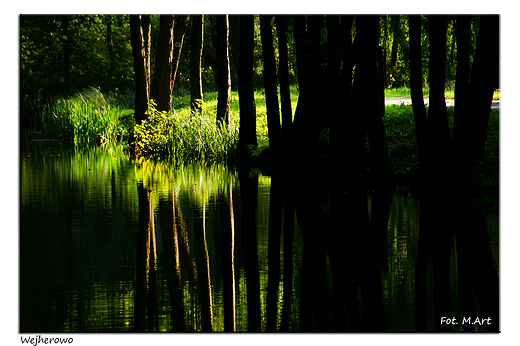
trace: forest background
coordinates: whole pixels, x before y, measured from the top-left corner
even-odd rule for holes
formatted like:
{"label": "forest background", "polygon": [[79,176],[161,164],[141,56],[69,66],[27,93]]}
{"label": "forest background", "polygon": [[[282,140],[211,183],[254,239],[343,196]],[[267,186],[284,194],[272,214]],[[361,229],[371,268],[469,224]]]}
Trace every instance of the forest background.
{"label": "forest background", "polygon": [[[517,113],[512,103],[516,99],[514,95],[518,92],[518,70],[514,62],[518,50],[515,37],[515,15],[511,4],[507,5],[490,4],[484,8],[472,5],[471,10],[476,13],[501,13],[501,79],[500,83],[502,92],[501,101],[501,218],[502,230],[509,226],[517,229],[518,222],[513,219],[518,205],[514,196],[518,196],[518,186],[515,175],[518,159],[517,149],[519,145],[515,132],[518,127],[518,119],[513,115]],[[9,131],[1,137],[3,148],[17,147],[19,132],[19,51],[19,43],[18,30],[20,13],[33,13],[37,14],[48,13],[143,13],[194,13],[193,8],[183,8],[172,4],[172,10],[162,5],[160,9],[151,7],[134,9],[122,8],[116,4],[108,8],[96,7],[96,3],[90,3],[88,8],[53,8],[47,4],[30,2],[9,11],[1,25],[4,33],[8,33],[6,46],[10,47],[1,59],[8,72],[8,81],[3,88],[4,101],[7,106],[6,115],[7,120],[3,128]],[[298,13],[367,13],[377,9],[377,13],[394,13],[398,11],[406,13],[468,13],[468,8],[458,8],[448,1],[438,1],[433,9],[423,5],[415,6],[405,2],[402,8],[395,3],[376,5],[370,4],[370,8],[361,8],[347,4],[339,6],[333,1],[329,3],[321,2],[310,7],[298,5]],[[260,8],[251,9],[249,4],[247,8],[233,7],[232,13],[283,13],[294,14],[290,6],[281,8],[268,2],[263,2]],[[222,4],[201,4],[201,13],[223,13]],[[7,150],[7,164],[17,166],[19,152],[16,150]],[[13,169],[3,173],[4,181],[18,181],[19,169]],[[2,214],[11,215],[16,213],[17,203],[8,202],[9,206],[2,208]],[[518,307],[518,299],[505,291],[501,299],[513,303],[507,305]],[[514,319],[503,318],[502,331],[513,330]],[[18,196],[18,184],[8,184],[7,196]],[[514,244],[508,236],[508,241],[502,240],[502,254],[508,253],[509,244]],[[9,331],[17,330],[17,319],[11,319]],[[507,276],[508,271],[504,271],[502,285],[507,288],[509,280]],[[17,305],[13,299],[7,310],[11,310],[11,305]],[[16,229],[16,219],[13,225],[7,228]],[[11,296],[16,296],[15,286]],[[1,256],[13,256],[8,252]],[[515,287],[512,282],[508,287]],[[506,328],[509,323],[512,328]],[[87,335],[84,339],[91,339]]]}

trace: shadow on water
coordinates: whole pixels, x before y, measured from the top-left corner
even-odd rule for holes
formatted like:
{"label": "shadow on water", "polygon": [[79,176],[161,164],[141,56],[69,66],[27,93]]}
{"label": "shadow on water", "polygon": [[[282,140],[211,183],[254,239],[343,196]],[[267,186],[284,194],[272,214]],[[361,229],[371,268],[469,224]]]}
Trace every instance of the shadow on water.
{"label": "shadow on water", "polygon": [[[433,188],[420,199],[392,187],[367,192],[360,183],[342,181],[328,172],[274,172],[268,177],[253,171],[235,172],[221,166],[179,165],[145,162],[139,164],[129,161],[119,149],[106,150],[92,149],[66,152],[59,148],[28,148],[22,152],[20,255],[20,332],[94,332],[98,331],[177,332],[499,332],[498,201],[490,200],[486,203],[456,193],[452,187]],[[457,319],[458,324],[447,323],[443,317]]]}

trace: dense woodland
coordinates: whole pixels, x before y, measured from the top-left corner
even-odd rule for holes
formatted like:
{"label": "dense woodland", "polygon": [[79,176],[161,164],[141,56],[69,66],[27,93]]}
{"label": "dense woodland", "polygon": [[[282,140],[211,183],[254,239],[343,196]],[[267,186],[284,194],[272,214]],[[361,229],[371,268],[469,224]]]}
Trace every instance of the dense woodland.
{"label": "dense woodland", "polygon": [[[355,176],[361,173],[347,167],[364,168],[360,161],[368,156],[374,180],[383,182],[393,179],[393,169],[384,127],[384,89],[407,86],[411,89],[421,171],[439,173],[447,166],[461,168],[483,155],[493,91],[499,87],[499,16],[489,15],[430,16],[418,15],[383,15],[379,16],[323,15],[296,16],[276,15],[74,15],[70,16],[20,16],[21,128],[36,130],[41,126],[38,115],[42,106],[51,99],[92,86],[115,93],[131,90],[134,95],[136,125],[147,118],[150,101],[154,102],[158,111],[171,111],[173,95],[190,94],[192,112],[201,112],[205,91],[218,91],[218,107],[215,120],[220,124],[229,124],[230,91],[238,90],[240,105],[239,151],[247,157],[257,146],[255,129],[256,111],[253,95],[255,90],[265,90],[269,143],[268,159],[276,165],[283,161],[318,162],[324,155],[335,159],[326,161],[344,176]],[[455,86],[456,109],[452,136],[449,128],[444,93],[447,84]],[[296,109],[291,109],[289,85],[297,85],[299,97]],[[427,110],[422,99],[425,85],[430,89],[430,102]],[[325,150],[323,143],[324,133],[327,137]]]}

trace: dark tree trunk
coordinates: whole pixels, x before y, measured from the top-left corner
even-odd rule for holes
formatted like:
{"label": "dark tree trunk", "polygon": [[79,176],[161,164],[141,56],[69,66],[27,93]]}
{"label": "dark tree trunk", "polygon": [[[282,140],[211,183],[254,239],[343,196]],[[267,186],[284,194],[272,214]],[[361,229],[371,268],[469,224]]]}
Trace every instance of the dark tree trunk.
{"label": "dark tree trunk", "polygon": [[[359,104],[364,106],[356,109],[355,117],[360,118],[365,117],[370,147],[370,156],[374,174],[373,176],[374,182],[381,183],[385,183],[392,179],[394,174],[392,162],[390,158],[382,116],[381,109],[381,101],[379,95],[377,80],[377,57],[379,30],[379,16],[358,16],[356,19],[356,27],[357,33],[355,45],[356,45],[356,69],[354,83]],[[357,145],[363,145],[363,139]]]}
{"label": "dark tree trunk", "polygon": [[395,16],[390,16],[391,20],[391,25],[393,34],[393,38],[391,51],[390,64],[390,68],[393,68],[397,66],[397,62],[398,52],[399,41],[401,37],[400,18],[400,16],[397,16],[393,15]]}
{"label": "dark tree trunk", "polygon": [[229,112],[231,96],[230,58],[229,55],[229,22],[228,15],[218,15],[216,24],[217,36],[216,48],[217,52],[218,78],[217,80],[218,92],[218,99],[216,120],[219,127],[224,121],[227,127],[229,125]]}
{"label": "dark tree trunk", "polygon": [[182,15],[177,17],[174,27],[174,49],[172,65],[172,83],[171,90],[173,91],[175,84],[179,63],[185,34],[189,19],[189,15]]}
{"label": "dark tree trunk", "polygon": [[160,15],[160,26],[156,57],[154,76],[151,87],[150,98],[156,102],[158,111],[170,111],[172,104],[171,100],[172,88],[172,68],[173,50],[174,16],[170,15]]}
{"label": "dark tree trunk", "polygon": [[131,42],[134,62],[135,84],[135,108],[134,115],[136,124],[140,124],[147,117],[145,113],[148,108],[150,89],[150,32],[151,28],[150,23],[150,17],[143,15],[130,15]]}
{"label": "dark tree trunk", "polygon": [[292,131],[296,146],[301,147],[309,156],[317,148],[316,144],[319,133],[324,129],[325,119],[319,115],[322,111],[319,109],[322,98],[322,73],[321,66],[322,54],[320,44],[321,32],[323,21],[323,17],[319,16],[294,16],[294,34],[296,49],[298,76],[299,96],[294,118]]}
{"label": "dark tree trunk", "polygon": [[257,147],[256,126],[256,109],[254,97],[253,80],[254,56],[254,17],[251,15],[244,15],[241,19],[240,28],[241,33],[240,42],[240,52],[241,60],[239,73],[238,86],[240,114],[239,148],[242,153],[247,146]]}
{"label": "dark tree trunk", "polygon": [[204,15],[193,15],[193,31],[191,41],[190,70],[191,92],[191,108],[192,112],[202,113],[202,103],[203,99],[201,62],[202,56],[204,36]]}
{"label": "dark tree trunk", "polygon": [[471,152],[470,157],[477,158],[483,154],[488,125],[490,109],[494,90],[497,84],[499,65],[499,15],[485,15],[481,17],[478,41],[469,84],[469,95],[470,99],[469,104],[469,114],[474,117],[473,122],[475,125],[470,144]]}
{"label": "dark tree trunk", "polygon": [[419,163],[422,172],[427,172],[429,169],[430,161],[429,136],[428,131],[427,116],[423,98],[422,85],[422,66],[421,43],[421,17],[418,15],[411,15],[409,18],[409,31],[410,53],[410,85],[413,111],[418,144]]}
{"label": "dark tree trunk", "polygon": [[264,63],[264,80],[266,104],[266,108],[268,127],[268,133],[271,152],[273,155],[277,155],[280,147],[281,134],[280,123],[280,117],[278,101],[276,73],[276,65],[274,53],[273,40],[271,21],[272,16],[264,15],[260,15],[260,30],[261,36],[262,52]]}
{"label": "dark tree trunk", "polygon": [[453,141],[455,153],[457,158],[456,162],[461,162],[461,159],[467,156],[469,148],[471,135],[472,122],[469,121],[468,104],[469,99],[468,88],[470,69],[470,17],[465,15],[457,16],[456,22],[457,28],[457,63],[455,93],[455,109],[454,130]]}
{"label": "dark tree trunk", "polygon": [[444,92],[445,92],[445,75],[446,53],[446,21],[445,16],[429,16],[429,22],[430,44],[430,57],[429,68],[430,90],[428,121],[432,150],[435,160],[440,161],[447,158],[451,142]]}
{"label": "dark tree trunk", "polygon": [[291,133],[292,121],[292,112],[289,82],[289,68],[287,43],[287,21],[288,17],[282,15],[274,17],[275,19],[279,44],[279,77],[282,120],[282,130],[284,138],[289,138]]}
{"label": "dark tree trunk", "polygon": [[241,31],[240,29],[241,15],[229,15],[229,42],[230,56],[231,78],[231,84],[232,90],[237,90],[238,86],[238,72],[240,68],[240,41]]}

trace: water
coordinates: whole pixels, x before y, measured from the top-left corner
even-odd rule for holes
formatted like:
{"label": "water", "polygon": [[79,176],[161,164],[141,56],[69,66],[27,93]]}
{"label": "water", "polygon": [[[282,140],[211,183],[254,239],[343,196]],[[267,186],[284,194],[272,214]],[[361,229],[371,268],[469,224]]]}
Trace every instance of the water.
{"label": "water", "polygon": [[[401,190],[345,194],[338,193],[323,176],[264,176],[252,173],[242,175],[223,166],[177,165],[132,161],[121,148],[66,149],[55,142],[34,142],[23,145],[21,155],[20,279],[20,332],[204,332],[209,331],[236,332],[381,332],[498,331],[498,274],[499,262],[498,201],[493,198],[478,202],[443,194],[420,200]],[[441,317],[456,317],[459,325],[447,324]],[[472,324],[478,318],[492,318],[482,323]]]}

